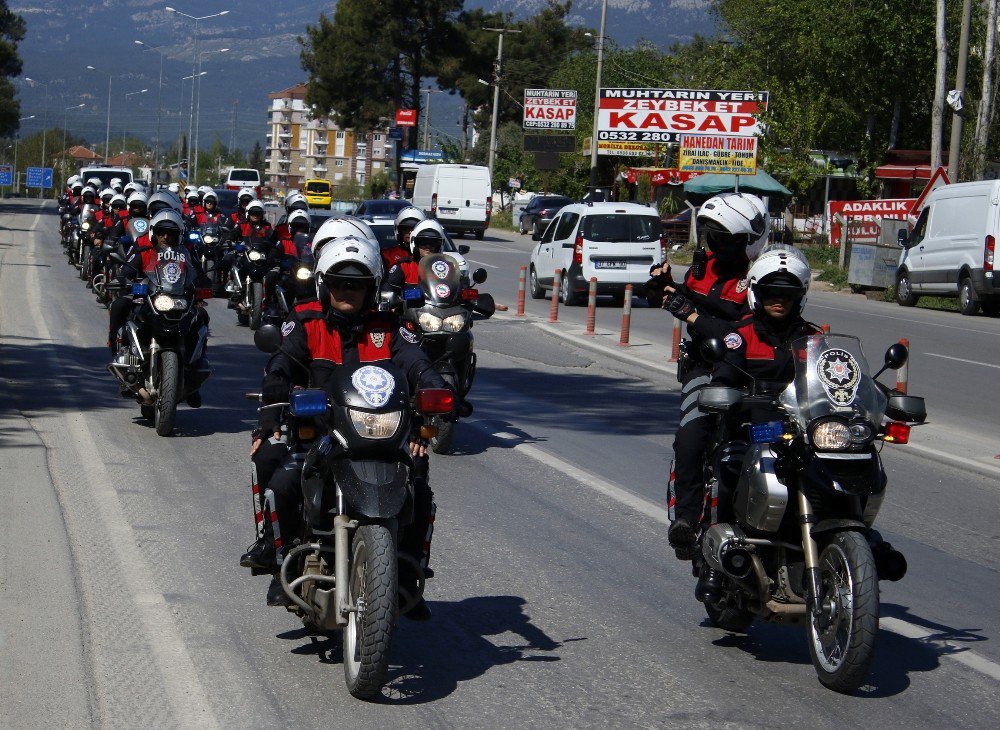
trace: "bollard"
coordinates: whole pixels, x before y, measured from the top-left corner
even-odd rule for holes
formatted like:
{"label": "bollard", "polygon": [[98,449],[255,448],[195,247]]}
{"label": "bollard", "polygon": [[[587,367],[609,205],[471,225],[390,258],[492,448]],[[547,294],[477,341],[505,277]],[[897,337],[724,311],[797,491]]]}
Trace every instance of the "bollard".
{"label": "bollard", "polygon": [[558,322],[558,312],[559,294],[561,286],[561,278],[562,270],[559,268],[555,269],[551,299],[549,322]]}
{"label": "bollard", "polygon": [[673,326],[673,338],[670,362],[678,362],[679,357],[680,345],[682,337],[682,325],[681,320],[675,318]]}
{"label": "bollard", "polygon": [[621,333],[620,335],[619,346],[629,347],[629,339],[630,321],[633,289],[632,285],[628,284],[625,289],[625,297],[623,309]]}
{"label": "bollard", "polygon": [[825,334],[830,332],[831,328],[829,324],[821,324],[820,327],[820,331]]}
{"label": "bollard", "polygon": [[588,303],[588,308],[586,328],[585,334],[591,336],[595,335],[596,317],[597,277],[591,277],[589,282]]}
{"label": "bollard", "polygon": [[[906,362],[897,371],[896,384],[895,389],[903,394],[907,394],[908,382],[908,358]],[[909,340],[905,338],[901,338],[898,342],[909,350],[910,346]]]}
{"label": "bollard", "polygon": [[520,269],[517,299],[517,309],[516,316],[525,316],[525,301],[526,279],[527,266],[521,264]]}

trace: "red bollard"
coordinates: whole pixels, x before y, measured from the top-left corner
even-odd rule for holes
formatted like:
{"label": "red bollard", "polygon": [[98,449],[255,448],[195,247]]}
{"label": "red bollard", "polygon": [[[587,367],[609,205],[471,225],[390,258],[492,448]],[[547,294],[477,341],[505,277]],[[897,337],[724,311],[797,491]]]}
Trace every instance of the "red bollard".
{"label": "red bollard", "polygon": [[586,328],[585,334],[591,336],[595,335],[596,317],[597,277],[591,277],[589,282],[588,303],[588,310]]}
{"label": "red bollard", "polygon": [[561,278],[562,270],[559,268],[555,269],[551,299],[549,322],[558,322],[558,310],[559,294],[561,286]]}
{"label": "red bollard", "polygon": [[633,287],[630,283],[625,290],[625,297],[623,309],[622,323],[619,346],[629,347],[629,339],[630,321],[633,291]]}
{"label": "red bollard", "polygon": [[526,279],[527,266],[521,264],[520,269],[517,299],[517,309],[516,316],[525,316],[525,301]]}
{"label": "red bollard", "polygon": [[670,362],[678,362],[679,356],[680,345],[682,337],[682,325],[681,320],[675,318],[673,326],[673,338]]}
{"label": "red bollard", "polygon": [[829,333],[831,328],[829,324],[820,324],[820,329],[822,333]]}
{"label": "red bollard", "polygon": [[[895,389],[903,394],[907,394],[908,382],[908,361],[897,370],[897,376]],[[910,345],[909,340],[905,338],[901,338],[898,342],[909,350]]]}

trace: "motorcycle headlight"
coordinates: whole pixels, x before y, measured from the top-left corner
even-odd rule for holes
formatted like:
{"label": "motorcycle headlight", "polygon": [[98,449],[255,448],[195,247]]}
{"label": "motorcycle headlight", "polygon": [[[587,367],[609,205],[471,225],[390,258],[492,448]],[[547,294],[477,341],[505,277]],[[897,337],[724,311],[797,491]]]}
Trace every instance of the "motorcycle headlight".
{"label": "motorcycle headlight", "polygon": [[257,251],[248,251],[248,257],[250,261],[258,261],[264,259],[265,255],[261,252]]}
{"label": "motorcycle headlight", "polygon": [[182,310],[186,308],[188,303],[186,299],[172,297],[166,294],[157,294],[152,301],[153,307],[160,312],[168,312],[174,310]]}
{"label": "motorcycle headlight", "polygon": [[419,314],[418,323],[422,330],[430,332],[436,332],[440,330],[442,326],[442,322],[441,318],[427,312],[423,312]]}
{"label": "motorcycle headlight", "polygon": [[88,230],[91,226],[90,222],[86,222],[82,223],[81,228],[84,230]]}
{"label": "motorcycle headlight", "polygon": [[467,318],[467,314],[463,312],[458,314],[452,315],[444,319],[442,323],[443,329],[447,331],[454,332],[460,331],[464,328]]}
{"label": "motorcycle headlight", "polygon": [[813,427],[810,436],[810,440],[817,449],[831,451],[844,450],[851,446],[852,436],[850,427],[842,421],[836,420],[826,420],[818,423]]}
{"label": "motorcycle headlight", "polygon": [[309,268],[305,267],[300,267],[296,272],[296,279],[300,281],[305,281],[311,279],[312,273]]}
{"label": "motorcycle headlight", "polygon": [[379,413],[373,413],[350,408],[348,410],[355,430],[361,437],[369,439],[383,439],[390,438],[396,431],[399,426],[402,416],[402,411],[395,411]]}
{"label": "motorcycle headlight", "polygon": [[207,244],[212,244],[216,242],[216,237],[210,235],[206,235],[203,240]]}

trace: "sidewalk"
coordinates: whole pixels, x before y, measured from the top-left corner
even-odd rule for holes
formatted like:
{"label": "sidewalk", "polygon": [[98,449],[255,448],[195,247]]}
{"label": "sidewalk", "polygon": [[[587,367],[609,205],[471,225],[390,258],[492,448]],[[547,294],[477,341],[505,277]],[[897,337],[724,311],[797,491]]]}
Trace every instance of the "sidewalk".
{"label": "sidewalk", "polygon": [[[905,449],[930,459],[1000,480],[1000,443],[982,434],[974,433],[961,425],[936,422],[931,412],[927,423],[913,428],[908,445],[886,447]],[[494,317],[522,321],[550,335],[569,342],[576,346],[588,349],[616,359],[639,365],[676,376],[676,364],[670,361],[672,344],[668,339],[657,343],[631,333],[629,346],[619,346],[620,331],[597,327],[593,336],[585,335],[583,326],[577,323],[549,322],[544,318],[527,312],[523,317],[516,316],[516,301],[507,312],[498,312]]]}

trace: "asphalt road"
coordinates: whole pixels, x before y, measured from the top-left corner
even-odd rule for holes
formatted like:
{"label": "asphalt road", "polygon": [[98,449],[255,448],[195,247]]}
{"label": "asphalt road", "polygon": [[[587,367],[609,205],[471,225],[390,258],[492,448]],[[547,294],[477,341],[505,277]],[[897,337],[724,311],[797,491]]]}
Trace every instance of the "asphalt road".
{"label": "asphalt road", "polygon": [[[5,504],[0,564],[0,710],[4,727],[81,726],[325,727],[329,726],[500,727],[662,726],[691,727],[849,726],[974,727],[993,725],[1000,709],[997,482],[895,450],[884,453],[892,485],[880,519],[884,532],[909,558],[911,573],[899,584],[883,584],[879,653],[867,684],[853,697],[830,693],[816,681],[801,630],[762,625],[739,637],[707,626],[688,571],[666,548],[663,485],[677,402],[674,378],[549,337],[528,324],[501,317],[475,327],[480,361],[473,418],[460,424],[455,455],[432,459],[432,479],[439,507],[428,598],[435,618],[425,625],[402,621],[395,640],[391,679],[380,703],[355,702],[344,689],[338,639],[310,639],[291,614],[264,606],[265,578],[252,578],[235,562],[252,535],[247,452],[254,413],[240,394],[257,386],[264,358],[222,303],[212,302],[211,378],[200,411],[181,408],[175,437],[159,438],[107,375],[106,316],[62,257],[53,210],[21,201],[0,206],[0,496]],[[484,253],[501,241],[476,246],[474,261],[518,263],[515,253]],[[503,280],[497,268],[486,288]]]}

